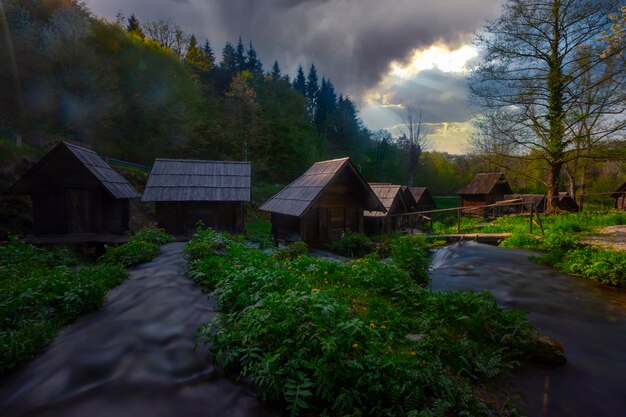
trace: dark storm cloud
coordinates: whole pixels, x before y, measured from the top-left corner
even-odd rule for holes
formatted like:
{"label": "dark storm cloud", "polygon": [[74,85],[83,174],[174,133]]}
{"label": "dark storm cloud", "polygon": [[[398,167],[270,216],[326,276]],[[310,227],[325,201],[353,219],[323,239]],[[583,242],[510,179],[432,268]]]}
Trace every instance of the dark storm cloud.
{"label": "dark storm cloud", "polygon": [[[410,106],[421,109],[423,113],[423,120],[428,123],[461,122],[468,120],[471,116],[467,103],[467,77],[466,73],[444,72],[436,68],[422,71],[415,76],[389,87],[384,91],[386,104]],[[400,118],[404,118],[406,114],[406,109],[389,107]]]}
{"label": "dark storm cloud", "polygon": [[499,11],[500,0],[270,0],[262,1],[242,0],[88,0],[87,4],[95,13],[111,18],[120,10],[126,14],[135,13],[140,20],[163,18],[172,20],[191,33],[195,33],[200,39],[208,38],[219,52],[225,41],[236,41],[239,35],[246,41],[251,39],[267,68],[276,58],[284,70],[293,75],[299,63],[306,68],[313,62],[317,65],[319,75],[329,77],[340,91],[346,92],[358,98],[363,91],[376,85],[388,68],[391,61],[404,61],[414,49],[425,48],[435,43],[443,43],[453,48],[469,41],[474,31],[482,27],[486,18],[495,17]]}

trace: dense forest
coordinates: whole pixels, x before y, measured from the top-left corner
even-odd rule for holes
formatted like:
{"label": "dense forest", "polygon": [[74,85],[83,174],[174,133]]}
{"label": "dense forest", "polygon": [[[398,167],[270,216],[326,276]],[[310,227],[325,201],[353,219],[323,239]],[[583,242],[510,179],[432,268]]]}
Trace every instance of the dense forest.
{"label": "dense forest", "polygon": [[[8,0],[4,2],[0,49],[0,138],[4,160],[13,144],[22,141],[38,150],[54,140],[66,139],[85,144],[105,156],[148,165],[157,157],[175,157],[253,161],[255,183],[286,183],[298,176],[315,160],[350,155],[369,181],[407,183],[410,158],[404,138],[394,138],[388,131],[371,132],[362,124],[355,101],[335,89],[331,79],[317,73],[315,65],[299,69],[293,77],[282,72],[278,61],[269,66],[264,65],[251,42],[239,39],[218,49],[207,40],[200,40],[184,31],[174,22],[162,20],[141,22],[134,16],[120,16],[115,24],[93,16],[83,3],[72,0]],[[457,156],[423,149],[417,162],[416,185],[429,186],[435,195],[452,194],[478,172],[502,169],[502,163],[479,154]],[[616,143],[614,152],[588,163],[587,190],[614,188],[624,170],[622,143]],[[531,178],[542,177],[545,167],[539,162],[516,169],[514,161],[509,161],[507,171],[517,191],[545,192],[544,184]]]}

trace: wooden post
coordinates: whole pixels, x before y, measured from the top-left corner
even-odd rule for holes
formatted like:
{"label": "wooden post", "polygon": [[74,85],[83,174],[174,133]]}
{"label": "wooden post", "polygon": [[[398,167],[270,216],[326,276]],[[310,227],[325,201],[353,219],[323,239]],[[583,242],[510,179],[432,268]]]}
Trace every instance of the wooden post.
{"label": "wooden post", "polygon": [[530,217],[529,215],[530,221],[530,232],[532,235],[533,231],[533,206],[531,203],[530,210]]}
{"label": "wooden post", "polygon": [[538,221],[538,225],[540,226],[541,234],[545,237],[544,229],[542,223],[539,213],[540,212],[535,213],[536,216]]}
{"label": "wooden post", "polygon": [[413,215],[409,216],[410,228],[411,235],[413,235],[414,231],[414,225],[413,216],[411,216]]}
{"label": "wooden post", "polygon": [[461,232],[461,208],[458,208],[457,211],[457,218],[458,216],[457,225],[457,233],[460,234]]}

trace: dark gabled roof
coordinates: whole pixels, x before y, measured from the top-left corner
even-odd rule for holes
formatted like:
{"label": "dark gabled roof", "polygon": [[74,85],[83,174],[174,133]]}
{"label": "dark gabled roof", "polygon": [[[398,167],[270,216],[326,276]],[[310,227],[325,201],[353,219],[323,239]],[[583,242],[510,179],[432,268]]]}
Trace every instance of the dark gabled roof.
{"label": "dark gabled roof", "polygon": [[624,182],[615,192],[610,195],[614,198],[616,198],[621,197],[626,190],[626,182]]}
{"label": "dark gabled roof", "polygon": [[338,159],[316,162],[301,176],[260,206],[261,210],[294,216],[302,216],[318,198],[329,184],[345,169],[350,170],[355,177],[365,196],[367,209],[386,211],[384,207],[370,187],[356,169],[349,157]]}
{"label": "dark gabled roof", "polygon": [[480,195],[489,194],[498,183],[504,183],[509,191],[504,194],[512,194],[512,191],[503,173],[499,173],[481,173],[477,174],[474,180],[457,191],[457,195]]}
{"label": "dark gabled roof", "polygon": [[364,216],[369,217],[383,217],[393,211],[398,212],[398,205],[403,206],[399,209],[402,211],[406,211],[406,205],[403,198],[402,186],[385,183],[369,183],[370,186],[387,211],[387,213],[380,211],[364,211]]}
{"label": "dark gabled roof", "polygon": [[7,194],[28,194],[29,185],[43,172],[48,165],[53,162],[61,153],[68,152],[80,162],[89,172],[114,198],[118,199],[137,198],[141,196],[139,192],[123,177],[116,171],[111,168],[100,156],[93,151],[65,142],[60,142],[38,162],[21,178],[4,193]]}
{"label": "dark gabled roof", "polygon": [[157,159],[154,164],[141,201],[147,202],[160,201],[249,201],[251,190],[251,162],[192,160],[166,159]]}

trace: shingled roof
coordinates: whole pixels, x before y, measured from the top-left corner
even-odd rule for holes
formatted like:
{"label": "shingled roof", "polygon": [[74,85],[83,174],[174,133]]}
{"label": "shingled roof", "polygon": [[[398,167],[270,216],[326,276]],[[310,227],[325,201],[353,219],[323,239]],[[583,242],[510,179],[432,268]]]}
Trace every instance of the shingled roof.
{"label": "shingled roof", "polygon": [[114,198],[118,199],[137,198],[141,196],[139,192],[123,177],[116,171],[111,168],[100,156],[93,151],[76,145],[65,142],[60,142],[38,162],[21,178],[4,193],[9,194],[20,195],[29,193],[30,185],[46,168],[58,158],[60,154],[68,152],[80,162],[96,180],[98,180],[102,185]]}
{"label": "shingled roof", "polygon": [[457,191],[457,195],[478,195],[489,194],[498,183],[504,183],[508,189],[504,194],[512,194],[512,191],[503,173],[499,172],[500,173],[481,173],[477,174],[474,180]]}
{"label": "shingled roof", "polygon": [[164,201],[249,201],[251,189],[251,162],[168,159],[156,159],[150,175],[142,198],[143,202]]}
{"label": "shingled roof", "polygon": [[298,178],[262,205],[260,209],[266,211],[295,216],[302,216],[312,205],[322,193],[327,186],[345,169],[349,169],[354,174],[365,196],[366,204],[366,209],[380,210],[385,211],[384,207],[370,187],[353,165],[349,157],[337,159],[317,162],[310,167],[302,176]]}
{"label": "shingled roof", "polygon": [[394,207],[394,202],[399,201],[396,204],[402,205],[402,209],[406,212],[406,207],[402,195],[402,186],[385,183],[369,183],[371,188],[379,199],[387,211],[387,213],[380,211],[364,211],[364,216],[369,217],[383,217],[398,208]]}

